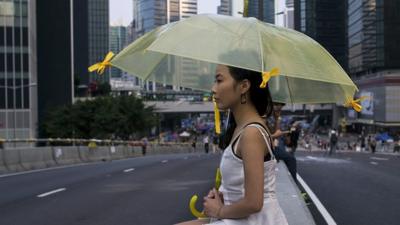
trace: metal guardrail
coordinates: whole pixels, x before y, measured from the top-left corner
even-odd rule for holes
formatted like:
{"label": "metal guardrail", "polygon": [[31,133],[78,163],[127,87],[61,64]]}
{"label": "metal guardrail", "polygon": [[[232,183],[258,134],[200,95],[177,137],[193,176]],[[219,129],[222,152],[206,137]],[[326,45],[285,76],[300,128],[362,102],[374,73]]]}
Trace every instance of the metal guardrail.
{"label": "metal guardrail", "polygon": [[[99,144],[106,145],[120,145],[139,146],[143,146],[145,142],[141,141],[119,140],[103,139],[105,140],[97,139],[85,139],[63,138],[49,138],[41,139],[32,138],[28,139],[0,139],[0,147],[6,143],[36,143],[59,144],[63,144],[82,145],[86,145],[90,147],[95,147]],[[181,145],[188,146],[191,144],[187,142],[167,142],[149,141],[148,144],[151,145],[169,146],[176,145]]]}

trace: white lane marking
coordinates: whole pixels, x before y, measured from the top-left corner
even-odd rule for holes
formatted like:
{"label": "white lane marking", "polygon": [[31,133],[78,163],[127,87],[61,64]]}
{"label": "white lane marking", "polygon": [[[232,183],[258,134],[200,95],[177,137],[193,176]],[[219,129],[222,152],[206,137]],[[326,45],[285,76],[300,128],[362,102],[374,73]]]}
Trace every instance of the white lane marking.
{"label": "white lane marking", "polygon": [[66,190],[66,188],[62,188],[58,189],[48,192],[38,195],[37,197],[41,198],[44,197],[51,195],[56,193],[61,192]]}
{"label": "white lane marking", "polygon": [[185,160],[189,159],[187,158],[189,157],[184,157]]}
{"label": "white lane marking", "polygon": [[129,168],[131,169],[125,169],[124,172],[126,173],[136,170],[133,168]]}
{"label": "white lane marking", "polygon": [[169,161],[168,160],[165,160],[161,161],[161,163],[165,163]]}
{"label": "white lane marking", "polygon": [[300,183],[307,193],[325,220],[328,225],[336,225],[336,223],[330,214],[323,205],[311,189],[305,182],[298,173],[297,175],[297,178]]}
{"label": "white lane marking", "polygon": [[370,157],[370,159],[375,160],[390,160],[387,158],[373,157]]}
{"label": "white lane marking", "polygon": [[376,162],[370,162],[370,164],[377,165],[379,164]]}

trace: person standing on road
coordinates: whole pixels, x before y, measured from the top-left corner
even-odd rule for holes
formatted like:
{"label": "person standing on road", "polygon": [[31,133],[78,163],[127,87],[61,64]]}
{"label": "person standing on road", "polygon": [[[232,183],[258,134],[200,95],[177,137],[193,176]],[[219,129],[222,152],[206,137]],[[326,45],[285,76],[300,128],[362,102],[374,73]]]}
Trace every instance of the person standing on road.
{"label": "person standing on road", "polygon": [[193,152],[195,152],[196,148],[197,137],[195,134],[194,137],[192,139],[192,144]]}
{"label": "person standing on road", "polygon": [[297,183],[297,162],[295,157],[294,154],[290,154],[286,149],[285,142],[285,134],[287,134],[288,133],[281,130],[282,124],[281,111],[285,104],[281,103],[273,103],[273,116],[272,116],[266,120],[268,124],[270,124],[273,128],[273,132],[272,136],[274,143],[274,153],[278,161],[281,160],[285,163],[294,181]]}
{"label": "person standing on road", "polygon": [[209,138],[207,133],[203,138],[204,149],[206,154],[208,154],[209,150]]}
{"label": "person standing on road", "polygon": [[143,137],[142,140],[142,155],[145,156],[146,154],[147,147],[148,143],[148,139],[145,137]]}
{"label": "person standing on road", "polygon": [[218,142],[219,138],[217,134],[214,134],[212,140],[213,153],[215,154],[217,151],[219,143]]}
{"label": "person standing on road", "polygon": [[375,138],[372,138],[370,145],[372,155],[373,154],[374,154],[376,150],[376,143],[377,145]]}
{"label": "person standing on road", "polygon": [[333,129],[330,133],[330,146],[329,155],[332,155],[336,150],[338,140],[338,136],[336,130],[337,129]]}
{"label": "person standing on road", "polygon": [[295,125],[291,128],[290,133],[290,138],[291,152],[290,152],[294,157],[295,153],[295,152],[298,146],[298,141],[300,133],[298,125]]}

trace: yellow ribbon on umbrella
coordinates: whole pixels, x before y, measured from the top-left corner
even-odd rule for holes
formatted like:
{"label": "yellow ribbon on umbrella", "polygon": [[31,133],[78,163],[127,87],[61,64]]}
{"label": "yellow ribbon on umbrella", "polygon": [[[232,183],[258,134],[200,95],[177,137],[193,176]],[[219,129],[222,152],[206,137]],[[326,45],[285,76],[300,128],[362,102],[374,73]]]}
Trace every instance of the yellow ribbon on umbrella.
{"label": "yellow ribbon on umbrella", "polygon": [[215,131],[218,135],[219,134],[221,133],[220,122],[220,113],[214,98],[213,97],[214,110],[215,126]]}
{"label": "yellow ribbon on umbrella", "polygon": [[267,84],[271,77],[276,76],[280,75],[279,74],[279,69],[277,68],[273,68],[272,70],[268,71],[262,73],[262,83],[260,84],[260,88],[266,88]]}
{"label": "yellow ribbon on umbrella", "polygon": [[362,111],[362,107],[359,103],[369,97],[363,96],[358,99],[355,99],[355,100],[351,98],[348,98],[346,103],[343,105],[346,107],[352,107],[355,111],[360,112]]}
{"label": "yellow ribbon on umbrella", "polygon": [[97,71],[98,74],[103,74],[105,69],[108,67],[112,66],[110,62],[114,55],[114,53],[110,51],[108,53],[103,61],[95,64],[91,66],[88,68],[89,72]]}

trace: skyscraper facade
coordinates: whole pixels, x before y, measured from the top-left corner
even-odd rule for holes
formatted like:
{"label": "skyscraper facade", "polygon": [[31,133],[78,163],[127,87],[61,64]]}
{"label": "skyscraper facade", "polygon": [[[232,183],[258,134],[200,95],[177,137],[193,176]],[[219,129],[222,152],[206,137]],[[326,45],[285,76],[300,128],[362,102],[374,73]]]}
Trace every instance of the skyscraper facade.
{"label": "skyscraper facade", "polygon": [[37,107],[36,103],[37,99],[36,91],[37,85],[36,79],[35,54],[35,21],[31,19],[35,17],[36,14],[34,1],[22,0],[7,1],[1,0],[0,3],[0,138],[4,139],[25,138],[35,137],[36,133],[36,124],[37,120],[36,113]]}

